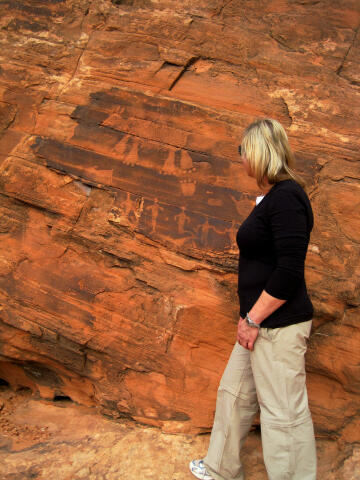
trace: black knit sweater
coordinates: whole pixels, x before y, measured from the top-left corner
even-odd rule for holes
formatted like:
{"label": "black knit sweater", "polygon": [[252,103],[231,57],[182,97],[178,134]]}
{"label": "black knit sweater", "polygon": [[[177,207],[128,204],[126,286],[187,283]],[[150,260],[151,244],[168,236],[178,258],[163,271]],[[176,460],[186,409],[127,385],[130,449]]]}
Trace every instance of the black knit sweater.
{"label": "black knit sweater", "polygon": [[284,180],[275,184],[242,224],[237,233],[237,243],[240,250],[238,278],[238,292],[240,304],[240,316],[245,317],[259,297],[263,290],[272,296],[286,301],[283,305],[270,315],[261,323],[261,327],[272,328],[281,327],[312,319],[313,313],[313,307],[307,292],[304,276],[304,264],[313,223],[313,214],[309,199],[302,187],[296,182],[292,180]]}

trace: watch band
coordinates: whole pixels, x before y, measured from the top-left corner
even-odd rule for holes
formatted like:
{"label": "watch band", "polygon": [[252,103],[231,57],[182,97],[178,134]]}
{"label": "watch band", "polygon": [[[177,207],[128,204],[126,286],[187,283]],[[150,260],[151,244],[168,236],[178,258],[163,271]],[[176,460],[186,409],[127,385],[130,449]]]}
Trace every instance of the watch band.
{"label": "watch band", "polygon": [[251,326],[249,327],[254,327],[260,329],[260,324],[258,324],[252,321],[248,313],[247,313],[245,318],[247,325]]}

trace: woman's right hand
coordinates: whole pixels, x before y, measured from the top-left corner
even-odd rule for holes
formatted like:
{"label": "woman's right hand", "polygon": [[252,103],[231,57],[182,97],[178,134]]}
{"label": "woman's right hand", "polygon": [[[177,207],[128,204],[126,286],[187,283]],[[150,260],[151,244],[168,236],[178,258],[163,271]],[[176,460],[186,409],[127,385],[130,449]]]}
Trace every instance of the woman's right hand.
{"label": "woman's right hand", "polygon": [[237,340],[243,347],[252,351],[259,332],[258,328],[251,327],[246,323],[245,319],[240,316],[239,323],[238,321]]}

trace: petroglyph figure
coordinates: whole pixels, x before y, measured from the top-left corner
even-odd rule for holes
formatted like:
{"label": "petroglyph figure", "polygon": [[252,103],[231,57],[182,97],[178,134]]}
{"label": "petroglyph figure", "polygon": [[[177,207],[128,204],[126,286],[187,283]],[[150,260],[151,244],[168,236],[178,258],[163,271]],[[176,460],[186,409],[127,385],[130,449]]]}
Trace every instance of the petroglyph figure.
{"label": "petroglyph figure", "polygon": [[126,216],[128,217],[130,213],[134,208],[133,201],[132,203],[130,191],[129,193],[128,191],[126,195],[126,199],[123,203],[123,208],[124,216]]}
{"label": "petroglyph figure", "polygon": [[220,230],[213,225],[209,223],[208,217],[206,217],[206,221],[201,225],[198,226],[196,230],[198,233],[200,230],[200,237],[199,239],[202,246],[208,245],[209,233],[211,229],[218,237],[222,237],[223,241],[224,248],[228,245],[231,249],[235,245],[236,239],[236,234],[238,226],[233,220],[228,228]]}
{"label": "petroglyph figure", "polygon": [[210,223],[209,225],[208,217],[206,217],[206,221],[201,227],[200,225],[201,231],[200,238],[201,242],[203,245],[207,245],[208,241],[208,234],[209,230],[211,227]]}
{"label": "petroglyph figure", "polygon": [[146,210],[150,210],[151,214],[151,223],[152,227],[151,232],[152,233],[155,231],[157,222],[157,219],[160,211],[164,210],[165,209],[158,204],[158,199],[156,198],[155,197],[154,202],[151,206],[146,207]]}
{"label": "petroglyph figure", "polygon": [[184,172],[188,173],[196,171],[196,169],[193,165],[193,161],[188,152],[180,150],[173,151],[169,151],[168,156],[163,165],[163,168],[160,173],[164,173],[176,175],[180,174]]}
{"label": "petroglyph figure", "polygon": [[190,218],[186,215],[184,206],[181,207],[181,212],[177,215],[174,216],[175,220],[179,219],[178,220],[178,233],[182,234],[186,232],[185,231],[184,227],[188,219],[190,222]]}
{"label": "petroglyph figure", "polygon": [[238,230],[240,225],[236,223],[232,219],[230,227],[229,228],[225,229],[223,233],[227,235],[229,240],[227,245],[228,245],[230,250],[233,251],[231,250],[237,251],[236,236]]}
{"label": "petroglyph figure", "polygon": [[194,180],[180,180],[180,185],[182,192],[184,196],[191,196],[195,193],[196,187],[196,181]]}
{"label": "petroglyph figure", "polygon": [[181,150],[180,165],[180,169],[189,171],[187,170],[193,169],[193,161],[188,152],[183,150],[182,152]]}
{"label": "petroglyph figure", "polygon": [[[113,206],[110,211],[109,217],[109,221],[125,226],[132,226],[138,220],[138,216],[136,211],[138,200],[134,206],[134,202],[132,201],[130,192],[126,192],[126,199],[122,199],[121,206]],[[133,221],[135,217],[135,222]]]}
{"label": "petroglyph figure", "polygon": [[138,155],[138,142],[133,140],[133,138],[128,136],[124,136],[114,147],[114,152],[122,157],[121,161],[126,165],[132,166],[137,163]]}
{"label": "petroglyph figure", "polygon": [[171,174],[176,174],[176,170],[175,156],[177,152],[173,151],[169,151],[169,154],[163,165],[163,168],[160,173]]}

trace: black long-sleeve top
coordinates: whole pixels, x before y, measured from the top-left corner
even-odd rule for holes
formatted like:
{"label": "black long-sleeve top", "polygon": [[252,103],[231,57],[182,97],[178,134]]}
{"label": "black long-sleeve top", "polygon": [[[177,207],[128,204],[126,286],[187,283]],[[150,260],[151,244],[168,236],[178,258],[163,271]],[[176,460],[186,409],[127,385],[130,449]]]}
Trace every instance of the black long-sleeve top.
{"label": "black long-sleeve top", "polygon": [[239,249],[238,292],[240,304],[240,316],[245,317],[259,297],[263,290],[274,297],[287,301],[263,321],[260,327],[273,328],[281,327],[312,319],[313,313],[313,307],[308,295],[304,275],[304,265],[311,232],[313,225],[313,215],[311,205],[307,195],[301,186],[295,181],[288,179],[276,183],[254,209],[240,227],[236,238]]}

